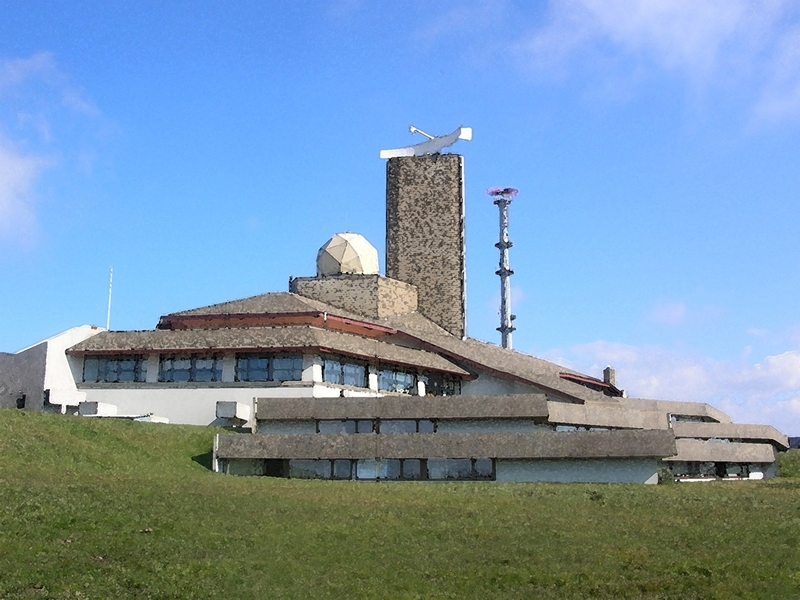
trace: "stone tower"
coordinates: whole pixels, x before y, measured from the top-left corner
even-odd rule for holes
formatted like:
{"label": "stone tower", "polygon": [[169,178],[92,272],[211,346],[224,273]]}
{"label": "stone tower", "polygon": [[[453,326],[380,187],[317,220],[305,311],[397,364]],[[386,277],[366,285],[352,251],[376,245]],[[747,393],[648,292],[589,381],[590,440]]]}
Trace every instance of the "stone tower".
{"label": "stone tower", "polygon": [[433,154],[421,156],[407,156],[390,158],[387,162],[386,276],[414,285],[418,288],[418,311],[446,330],[461,339],[466,335],[466,309],[463,156],[456,154]]}

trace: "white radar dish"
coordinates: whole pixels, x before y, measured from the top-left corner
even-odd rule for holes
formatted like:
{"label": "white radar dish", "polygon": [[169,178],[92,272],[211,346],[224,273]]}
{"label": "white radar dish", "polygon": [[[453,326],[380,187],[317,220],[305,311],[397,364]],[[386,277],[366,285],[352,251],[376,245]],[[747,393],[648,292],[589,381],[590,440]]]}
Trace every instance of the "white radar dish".
{"label": "white radar dish", "polygon": [[450,146],[460,139],[470,141],[472,138],[472,128],[466,127],[460,127],[453,132],[449,134],[437,137],[429,135],[415,127],[411,126],[409,130],[413,133],[419,133],[428,138],[428,140],[424,142],[403,148],[386,150],[380,151],[380,158],[385,159],[409,156],[420,156],[439,153],[445,148]]}
{"label": "white radar dish", "polygon": [[317,257],[317,276],[328,276],[346,274],[359,274],[370,275],[379,273],[378,252],[363,236],[348,232],[336,234],[319,249]]}

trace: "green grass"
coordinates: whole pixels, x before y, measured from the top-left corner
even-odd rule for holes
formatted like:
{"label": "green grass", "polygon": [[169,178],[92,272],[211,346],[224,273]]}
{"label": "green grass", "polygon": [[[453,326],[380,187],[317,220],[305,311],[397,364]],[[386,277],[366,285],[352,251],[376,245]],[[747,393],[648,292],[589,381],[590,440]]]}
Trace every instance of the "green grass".
{"label": "green grass", "polygon": [[291,598],[298,597],[423,598],[800,598],[800,484],[797,452],[782,456],[788,476],[769,481],[660,486],[460,483],[456,484],[330,482],[228,477],[211,473],[206,466],[215,429],[195,427],[97,420],[0,410],[0,598]]}

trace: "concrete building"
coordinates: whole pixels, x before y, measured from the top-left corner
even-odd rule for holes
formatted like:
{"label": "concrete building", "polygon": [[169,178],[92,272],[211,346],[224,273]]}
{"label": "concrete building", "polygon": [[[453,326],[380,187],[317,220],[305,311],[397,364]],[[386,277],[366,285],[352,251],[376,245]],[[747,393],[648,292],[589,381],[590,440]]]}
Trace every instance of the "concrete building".
{"label": "concrete building", "polygon": [[[462,480],[627,482],[656,483],[659,469],[669,468],[679,479],[766,478],[776,474],[776,451],[788,448],[787,438],[770,426],[733,424],[725,414],[703,403],[627,398],[617,386],[612,368],[598,379],[525,354],[466,337],[463,163],[461,155],[436,155],[392,157],[387,164],[387,205],[386,276],[379,275],[374,247],[356,234],[340,234],[324,244],[317,256],[317,276],[292,279],[288,292],[276,292],[161,316],[154,331],[107,331],[82,328],[45,363],[42,381],[60,360],[60,380],[28,388],[27,398],[48,396],[48,404],[66,412],[100,415],[148,415],[172,422],[250,427],[253,433],[217,435],[214,445],[214,465],[221,473],[373,480]],[[19,355],[0,355],[0,370],[9,361]]]}

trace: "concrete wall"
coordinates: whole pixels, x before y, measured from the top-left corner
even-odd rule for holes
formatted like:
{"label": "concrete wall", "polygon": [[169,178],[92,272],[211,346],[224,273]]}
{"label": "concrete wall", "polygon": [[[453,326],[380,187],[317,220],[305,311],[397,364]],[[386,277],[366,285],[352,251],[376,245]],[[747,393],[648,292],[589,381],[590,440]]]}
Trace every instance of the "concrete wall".
{"label": "concrete wall", "polygon": [[503,418],[510,420],[521,418],[531,420],[535,417],[542,419],[547,416],[547,405],[543,395],[523,395],[468,397],[457,396],[439,397],[423,397],[404,395],[387,395],[377,398],[298,397],[290,398],[282,397],[258,398],[257,418],[261,420],[367,419],[484,419]]}
{"label": "concrete wall", "polygon": [[497,459],[496,464],[496,481],[501,482],[548,482],[571,483],[644,483],[653,484],[657,483],[658,460],[653,458],[595,458],[574,460],[562,459],[525,459],[519,460]]}
{"label": "concrete wall", "polygon": [[462,380],[461,392],[463,396],[495,395],[500,394],[528,394],[541,392],[535,386],[508,379],[501,379],[481,372],[475,380]]}
{"label": "concrete wall", "polygon": [[617,398],[616,400],[621,406],[638,410],[651,410],[671,415],[685,415],[703,417],[721,423],[731,423],[730,417],[721,411],[706,403],[662,400],[655,400],[636,398]]}
{"label": "concrete wall", "polygon": [[17,408],[17,399],[23,394],[26,396],[25,408],[32,410],[41,410],[43,402],[43,396],[47,347],[47,342],[43,342],[37,345],[14,354],[0,353],[0,408]]}
{"label": "concrete wall", "polygon": [[548,401],[549,419],[551,423],[588,426],[622,428],[667,429],[669,425],[667,414],[654,410],[639,410],[629,407],[620,406],[618,402],[610,401],[610,402],[578,404]]}
{"label": "concrete wall", "polygon": [[465,336],[465,272],[463,158],[455,153],[414,157],[400,157],[387,160],[386,243],[386,276],[417,286],[419,312],[459,338]]}
{"label": "concrete wall", "polygon": [[297,278],[292,280],[292,291],[302,296],[323,302],[366,317],[381,318],[416,311],[418,307],[417,291],[414,286],[404,282],[376,275],[338,275],[334,276],[309,278]]}
{"label": "concrete wall", "polygon": [[335,435],[325,434],[303,435],[221,435],[216,438],[217,457],[224,458],[297,458],[303,459],[336,458],[371,459],[376,458],[485,458],[552,459],[561,458],[584,459],[588,458],[605,459],[611,457],[623,459],[665,457],[675,454],[675,440],[670,431],[635,431],[558,433],[549,431],[535,431],[528,433],[392,434],[367,434]]}

